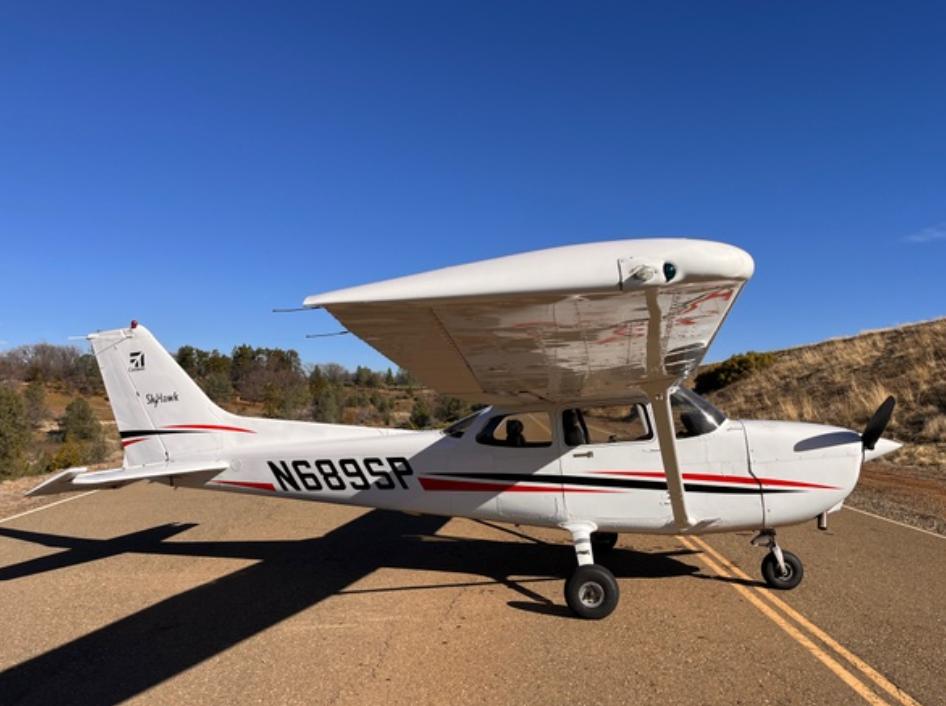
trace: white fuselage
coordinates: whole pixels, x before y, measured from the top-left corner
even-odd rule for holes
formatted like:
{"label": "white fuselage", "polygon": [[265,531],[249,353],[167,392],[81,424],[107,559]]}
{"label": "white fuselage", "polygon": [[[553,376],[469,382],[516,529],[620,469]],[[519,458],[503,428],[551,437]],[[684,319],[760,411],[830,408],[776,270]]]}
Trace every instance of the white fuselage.
{"label": "white fuselage", "polygon": [[[567,446],[563,437],[561,409],[548,410],[554,426],[549,446],[520,448],[482,443],[479,433],[502,411],[488,407],[457,437],[438,431],[411,431],[332,426],[330,435],[325,425],[236,418],[249,433],[232,434],[212,453],[230,467],[201,487],[430,514],[457,516],[556,527],[574,521],[592,522],[602,531],[674,533],[680,531],[674,523],[657,439]],[[862,459],[860,436],[848,430],[815,424],[726,420],[710,432],[676,441],[694,533],[767,528],[803,522],[839,506],[856,485]]]}

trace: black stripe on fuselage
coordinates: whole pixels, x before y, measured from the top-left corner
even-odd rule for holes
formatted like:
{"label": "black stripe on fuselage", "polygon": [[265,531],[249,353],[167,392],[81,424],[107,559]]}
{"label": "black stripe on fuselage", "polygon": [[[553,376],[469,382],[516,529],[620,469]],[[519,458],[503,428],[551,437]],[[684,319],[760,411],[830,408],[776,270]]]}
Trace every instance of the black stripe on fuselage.
{"label": "black stripe on fuselage", "polygon": [[[667,490],[666,481],[618,478],[597,478],[573,475],[532,475],[486,472],[488,473],[435,473],[430,475],[443,477],[462,478],[466,480],[478,480],[508,482],[513,484],[520,483],[543,483],[557,485],[569,485],[632,489]],[[719,486],[700,483],[684,482],[684,489],[689,492],[744,495],[764,493],[769,494],[802,492],[795,489],[782,488],[774,489],[749,486]]]}
{"label": "black stripe on fuselage", "polygon": [[202,433],[204,432],[201,430],[195,430],[176,429],[172,430],[134,430],[120,431],[119,434],[121,439],[133,437],[142,437],[158,435],[177,434]]}

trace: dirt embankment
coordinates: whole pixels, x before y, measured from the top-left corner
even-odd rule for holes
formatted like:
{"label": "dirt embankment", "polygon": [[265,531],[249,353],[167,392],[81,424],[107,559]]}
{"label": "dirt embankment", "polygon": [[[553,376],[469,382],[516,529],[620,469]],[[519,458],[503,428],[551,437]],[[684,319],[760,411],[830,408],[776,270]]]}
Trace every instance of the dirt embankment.
{"label": "dirt embankment", "polygon": [[885,435],[903,443],[903,448],[884,459],[890,463],[946,470],[946,318],[933,321],[863,334],[770,353],[773,362],[708,395],[712,401],[733,418],[795,420],[817,422],[861,430],[873,413],[889,394],[896,398],[897,406]]}
{"label": "dirt embankment", "polygon": [[733,418],[798,420],[825,423],[860,430],[888,394],[898,399],[896,409],[885,436],[903,443],[903,447],[880,462],[865,464],[859,485],[847,502],[852,506],[916,526],[946,534],[946,318],[864,334],[771,353],[771,363],[710,394],[710,399]]}

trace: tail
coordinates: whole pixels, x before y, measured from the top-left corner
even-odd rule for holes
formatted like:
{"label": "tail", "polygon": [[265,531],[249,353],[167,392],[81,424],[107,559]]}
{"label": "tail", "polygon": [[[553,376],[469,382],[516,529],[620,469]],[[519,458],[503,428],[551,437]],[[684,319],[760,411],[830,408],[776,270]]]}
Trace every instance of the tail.
{"label": "tail", "polygon": [[253,430],[237,425],[241,418],[227,412],[214,404],[145,327],[133,322],[130,327],[91,334],[89,338],[99,366],[118,427],[125,454],[125,467],[156,463],[167,463],[214,455],[227,443],[226,436],[236,434],[253,434]]}

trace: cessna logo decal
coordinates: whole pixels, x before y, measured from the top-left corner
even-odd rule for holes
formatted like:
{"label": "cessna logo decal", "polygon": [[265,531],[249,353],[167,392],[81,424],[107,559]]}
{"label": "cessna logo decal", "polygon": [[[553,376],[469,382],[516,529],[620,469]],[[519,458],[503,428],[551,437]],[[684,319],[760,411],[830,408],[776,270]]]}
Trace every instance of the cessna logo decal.
{"label": "cessna logo decal", "polygon": [[143,351],[130,352],[129,359],[130,365],[129,370],[132,371],[144,370],[145,366],[145,359]]}
{"label": "cessna logo decal", "polygon": [[409,487],[406,478],[414,474],[407,459],[402,457],[370,458],[359,459],[354,458],[305,460],[301,459],[286,461],[266,461],[281,489],[286,492],[363,490],[374,489],[380,490],[405,489]]}
{"label": "cessna logo decal", "polygon": [[145,397],[147,404],[157,408],[160,404],[175,403],[179,401],[179,397],[177,391],[169,394],[161,393],[146,393]]}

